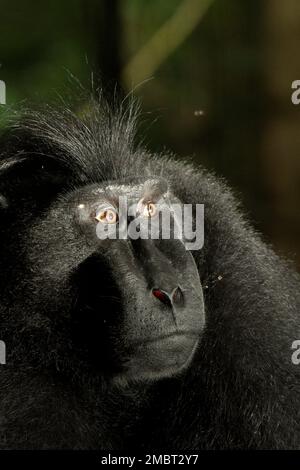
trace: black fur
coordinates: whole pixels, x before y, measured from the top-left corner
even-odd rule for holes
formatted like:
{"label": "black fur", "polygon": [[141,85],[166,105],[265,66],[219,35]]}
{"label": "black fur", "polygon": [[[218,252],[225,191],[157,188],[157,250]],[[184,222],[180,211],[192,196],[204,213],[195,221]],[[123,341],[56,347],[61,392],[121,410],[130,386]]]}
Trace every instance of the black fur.
{"label": "black fur", "polygon": [[[36,449],[54,448],[85,449],[197,449],[300,448],[300,368],[291,363],[291,343],[300,337],[300,299],[298,275],[267,246],[245,220],[232,193],[224,183],[205,171],[170,156],[151,154],[134,142],[137,112],[132,106],[111,110],[104,100],[92,103],[77,117],[67,109],[60,111],[24,112],[22,119],[11,124],[1,140],[0,193],[5,203],[1,204],[0,339],[6,342],[8,363],[0,369],[0,448]],[[205,246],[200,252],[193,252],[203,285],[206,326],[191,366],[182,374],[148,383],[134,382],[110,385],[78,360],[74,360],[66,326],[60,324],[60,311],[65,309],[69,294],[63,295],[64,276],[51,288],[54,260],[61,259],[61,272],[68,272],[70,259],[65,255],[64,235],[59,233],[59,224],[55,227],[47,225],[47,213],[51,205],[68,197],[69,192],[88,184],[150,176],[163,176],[169,183],[174,193],[184,203],[203,203],[205,207]],[[42,230],[53,230],[52,245],[44,245]],[[74,239],[73,264],[81,257]],[[47,283],[41,276],[41,269],[48,274]],[[41,228],[37,228],[37,221],[45,220]],[[67,204],[64,217],[69,217]]]}

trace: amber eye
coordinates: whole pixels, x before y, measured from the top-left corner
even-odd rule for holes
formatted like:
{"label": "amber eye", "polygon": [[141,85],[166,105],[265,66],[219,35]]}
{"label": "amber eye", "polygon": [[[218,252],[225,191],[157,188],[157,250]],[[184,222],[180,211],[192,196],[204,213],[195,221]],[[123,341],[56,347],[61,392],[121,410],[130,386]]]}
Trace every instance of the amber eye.
{"label": "amber eye", "polygon": [[100,210],[96,213],[95,218],[98,222],[100,222],[104,224],[116,224],[118,221],[118,216],[117,212],[113,209],[102,209],[104,210]]}
{"label": "amber eye", "polygon": [[154,217],[157,211],[156,205],[154,203],[150,202],[149,202],[145,204],[142,211],[142,215],[145,217],[149,218]]}

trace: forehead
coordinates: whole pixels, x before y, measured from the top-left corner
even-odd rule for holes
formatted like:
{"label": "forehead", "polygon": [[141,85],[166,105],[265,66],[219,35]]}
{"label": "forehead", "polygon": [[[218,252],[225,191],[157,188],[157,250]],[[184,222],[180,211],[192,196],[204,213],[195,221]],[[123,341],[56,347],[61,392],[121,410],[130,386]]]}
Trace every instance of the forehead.
{"label": "forehead", "polygon": [[157,179],[153,178],[142,181],[126,182],[102,182],[102,183],[85,186],[78,191],[78,190],[69,197],[74,198],[76,203],[90,202],[92,204],[100,201],[101,200],[106,200],[115,203],[121,197],[125,197],[132,202],[141,199],[154,201],[159,199],[169,193],[168,185],[166,181],[159,178]]}
{"label": "forehead", "polygon": [[110,184],[112,183],[96,188],[94,188],[92,192],[95,196],[105,196],[109,197],[113,195],[122,196],[124,195],[134,197],[139,197],[143,195],[145,191],[144,183],[134,184]]}

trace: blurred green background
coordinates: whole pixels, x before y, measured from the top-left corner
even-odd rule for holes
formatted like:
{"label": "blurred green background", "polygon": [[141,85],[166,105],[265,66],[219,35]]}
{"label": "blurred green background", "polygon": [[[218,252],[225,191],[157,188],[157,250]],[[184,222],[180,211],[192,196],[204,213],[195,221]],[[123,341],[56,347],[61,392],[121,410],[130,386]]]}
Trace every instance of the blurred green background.
{"label": "blurred green background", "polygon": [[291,103],[291,83],[300,77],[300,0],[294,0],[103,0],[55,0],[44,2],[33,0],[0,0],[0,79],[7,83],[7,104],[52,100],[56,92],[62,94],[72,86],[72,73],[86,87],[90,87],[92,77],[96,84],[100,76],[104,84],[118,82],[127,92],[136,87],[135,93],[141,100],[142,108],[147,118],[144,127],[147,146],[156,151],[169,148],[184,157],[188,156],[224,177],[240,197],[253,224],[278,251],[293,260],[300,267],[300,108]]}

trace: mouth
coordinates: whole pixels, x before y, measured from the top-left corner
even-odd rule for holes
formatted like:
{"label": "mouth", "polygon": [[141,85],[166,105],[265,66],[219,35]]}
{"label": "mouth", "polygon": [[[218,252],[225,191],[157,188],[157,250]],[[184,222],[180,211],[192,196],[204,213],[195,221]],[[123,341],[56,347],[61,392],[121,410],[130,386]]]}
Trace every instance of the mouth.
{"label": "mouth", "polygon": [[130,356],[124,366],[124,377],[136,380],[153,380],[166,377],[171,377],[185,370],[190,364],[199,343],[200,333],[195,331],[178,331],[166,335],[135,342],[132,346]]}
{"label": "mouth", "polygon": [[201,332],[196,330],[181,330],[177,331],[173,331],[167,334],[166,334],[159,336],[147,338],[145,338],[138,340],[132,342],[132,346],[134,347],[149,345],[170,339],[171,341],[173,338],[175,342],[176,338],[179,341],[189,338],[199,338]]}

